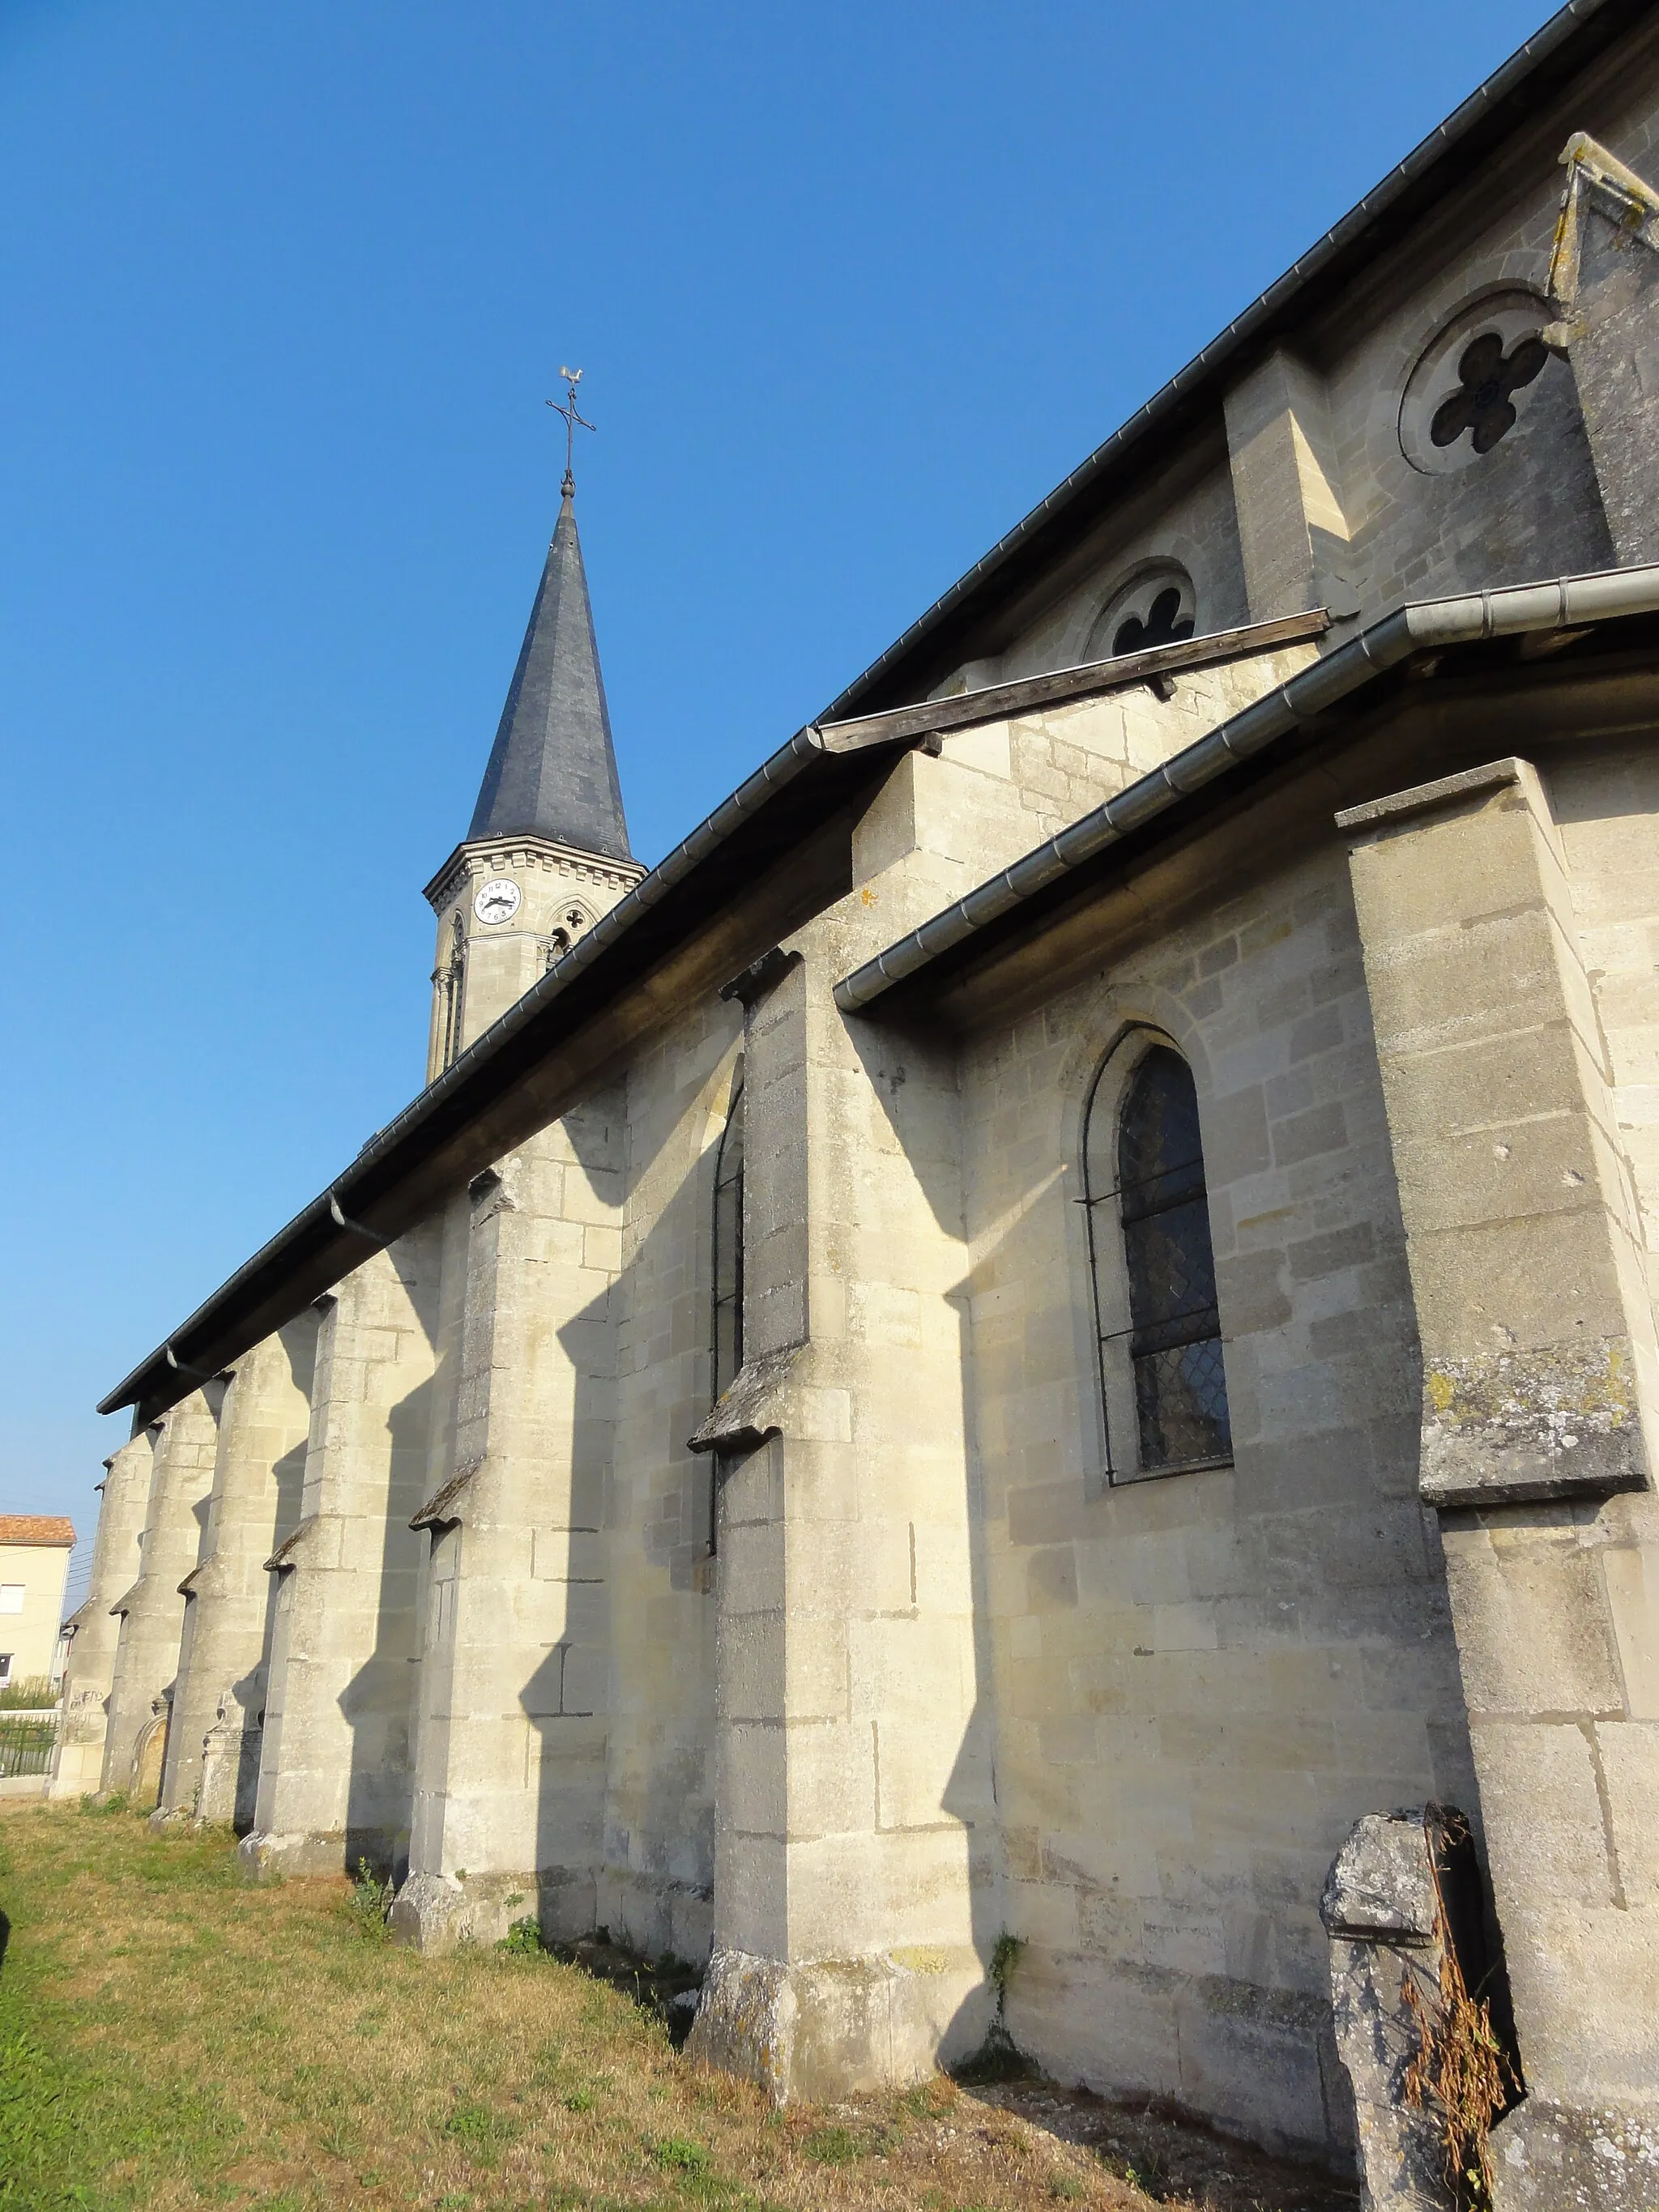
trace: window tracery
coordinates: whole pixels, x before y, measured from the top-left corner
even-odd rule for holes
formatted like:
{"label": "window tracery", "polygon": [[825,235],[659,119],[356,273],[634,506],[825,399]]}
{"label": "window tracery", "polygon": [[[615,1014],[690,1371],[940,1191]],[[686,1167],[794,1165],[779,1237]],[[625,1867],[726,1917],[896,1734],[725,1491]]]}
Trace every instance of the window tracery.
{"label": "window tracery", "polygon": [[1112,643],[1112,657],[1148,650],[1192,637],[1195,627],[1193,616],[1182,614],[1182,595],[1178,586],[1171,584],[1160,590],[1152,599],[1145,617],[1131,612],[1116,629]]}
{"label": "window tracery", "polygon": [[[1170,1045],[1143,1032],[1130,1034],[1143,1047],[1124,1079],[1119,1047],[1107,1056],[1091,1094],[1085,1129],[1085,1188],[1110,1478],[1114,1480],[1225,1462],[1231,1455],[1231,1439],[1196,1090],[1190,1067]],[[1119,1464],[1112,1442],[1114,1401],[1133,1402],[1137,1451],[1133,1467]]]}
{"label": "window tracery", "polygon": [[1193,637],[1196,628],[1196,603],[1193,584],[1185,569],[1167,558],[1151,564],[1114,592],[1091,627],[1085,653],[1086,660],[1104,659],[1150,650]]}
{"label": "window tracery", "polygon": [[1515,423],[1518,415],[1511,394],[1531,382],[1548,362],[1550,354],[1540,337],[1523,337],[1506,354],[1502,336],[1490,331],[1475,339],[1464,351],[1458,363],[1459,387],[1437,407],[1431,422],[1430,436],[1436,447],[1449,447],[1468,430],[1476,455],[1489,453]]}
{"label": "window tracery", "polygon": [[1399,436],[1403,456],[1420,472],[1442,476],[1474,465],[1514,433],[1540,391],[1552,389],[1552,356],[1540,334],[1551,315],[1546,302],[1531,292],[1514,289],[1485,295],[1459,309],[1425,347],[1407,380],[1401,403]]}
{"label": "window tracery", "polygon": [[571,948],[577,938],[592,926],[593,916],[580,903],[573,903],[563,911],[558,922],[550,933],[544,965],[550,969]]}

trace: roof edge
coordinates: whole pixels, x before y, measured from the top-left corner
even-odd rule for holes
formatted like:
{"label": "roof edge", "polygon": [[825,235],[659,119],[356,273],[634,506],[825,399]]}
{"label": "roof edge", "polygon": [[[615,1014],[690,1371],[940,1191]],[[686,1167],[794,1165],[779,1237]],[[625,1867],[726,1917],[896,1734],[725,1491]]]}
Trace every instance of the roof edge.
{"label": "roof edge", "polygon": [[1455,156],[1499,101],[1517,92],[1544,62],[1598,21],[1608,42],[1644,11],[1618,0],[1570,0],[1344,216],[1115,431],[905,629],[896,640],[829,703],[817,718],[821,722],[847,716],[1018,551],[1038,538],[1090,486],[1127,456],[1182,404],[1192,400],[1277,317],[1284,314],[1409,192],[1431,175],[1437,165]]}
{"label": "roof edge", "polygon": [[[308,1232],[331,1224],[348,1231],[354,1227],[352,1182],[382,1160],[444,1108],[514,1036],[604,956],[640,916],[686,877],[773,795],[829,750],[816,725],[809,725],[797,732],[573,944],[569,951],[392,1121],[374,1133],[343,1172],[261,1247],[96,1405],[102,1415],[144,1401],[146,1379],[167,1373],[204,1381],[212,1376],[181,1358],[175,1346],[202,1332],[216,1308],[253,1279]],[[364,1240],[385,1241],[357,1224]]]}
{"label": "roof edge", "polygon": [[[523,1030],[579,978],[600,963],[644,915],[719,849],[727,838],[817,763],[915,745],[933,732],[1001,719],[1028,697],[1071,698],[1109,692],[1164,671],[1243,657],[1322,634],[1328,624],[1322,609],[1296,616],[931,702],[927,714],[905,707],[837,725],[809,725],[795,733],[678,846],[640,878],[534,986],[362,1147],[348,1168],[252,1255],[97,1404],[100,1413],[179,1398],[218,1371],[193,1363],[189,1354],[207,1335],[217,1314],[314,1237],[355,1237],[358,1260],[390,1240],[364,1221],[356,1192],[365,1176],[410,1143]],[[446,869],[467,848],[502,841],[471,840],[457,848]]]}
{"label": "roof edge", "polygon": [[836,984],[835,1002],[845,1014],[863,1013],[893,989],[1102,852],[1340,702],[1418,651],[1502,636],[1583,627],[1619,617],[1659,611],[1659,563],[1407,604],[1258,700],[933,916]]}

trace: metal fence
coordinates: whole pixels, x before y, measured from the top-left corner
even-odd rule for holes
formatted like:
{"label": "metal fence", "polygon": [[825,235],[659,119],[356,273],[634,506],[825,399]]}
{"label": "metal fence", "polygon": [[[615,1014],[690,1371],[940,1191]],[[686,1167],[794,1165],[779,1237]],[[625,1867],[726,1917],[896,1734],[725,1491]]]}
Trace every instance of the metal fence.
{"label": "metal fence", "polygon": [[58,1735],[58,1713],[21,1713],[0,1711],[0,1780],[18,1777],[44,1776],[50,1771]]}

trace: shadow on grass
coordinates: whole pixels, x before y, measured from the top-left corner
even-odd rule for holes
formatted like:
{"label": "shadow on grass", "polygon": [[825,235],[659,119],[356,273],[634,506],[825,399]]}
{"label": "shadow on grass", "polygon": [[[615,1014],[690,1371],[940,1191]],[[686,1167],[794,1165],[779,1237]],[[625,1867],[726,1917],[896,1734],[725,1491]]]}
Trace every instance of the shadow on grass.
{"label": "shadow on grass", "polygon": [[702,1980],[702,1970],[668,1952],[653,1960],[612,1941],[606,1927],[571,1944],[546,1942],[532,1916],[515,1923],[510,1933],[495,1947],[500,1951],[529,1956],[545,1955],[578,1970],[621,1992],[663,2027],[675,2050],[682,2047],[690,2033]]}

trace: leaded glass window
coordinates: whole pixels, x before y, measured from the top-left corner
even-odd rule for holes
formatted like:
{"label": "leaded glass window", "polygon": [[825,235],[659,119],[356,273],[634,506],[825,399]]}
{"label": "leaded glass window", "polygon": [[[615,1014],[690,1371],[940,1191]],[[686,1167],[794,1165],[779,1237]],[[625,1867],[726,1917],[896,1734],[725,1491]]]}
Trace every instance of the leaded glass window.
{"label": "leaded glass window", "polygon": [[[1085,1187],[1107,1422],[1109,1468],[1115,1476],[1155,1474],[1224,1462],[1231,1456],[1231,1442],[1196,1092],[1191,1069],[1169,1045],[1156,1042],[1142,1051],[1122,1085],[1107,1079],[1115,1052],[1098,1076],[1088,1113],[1085,1142]],[[1138,1449],[1135,1467],[1117,1466],[1110,1441],[1115,1397],[1132,1400]]]}

